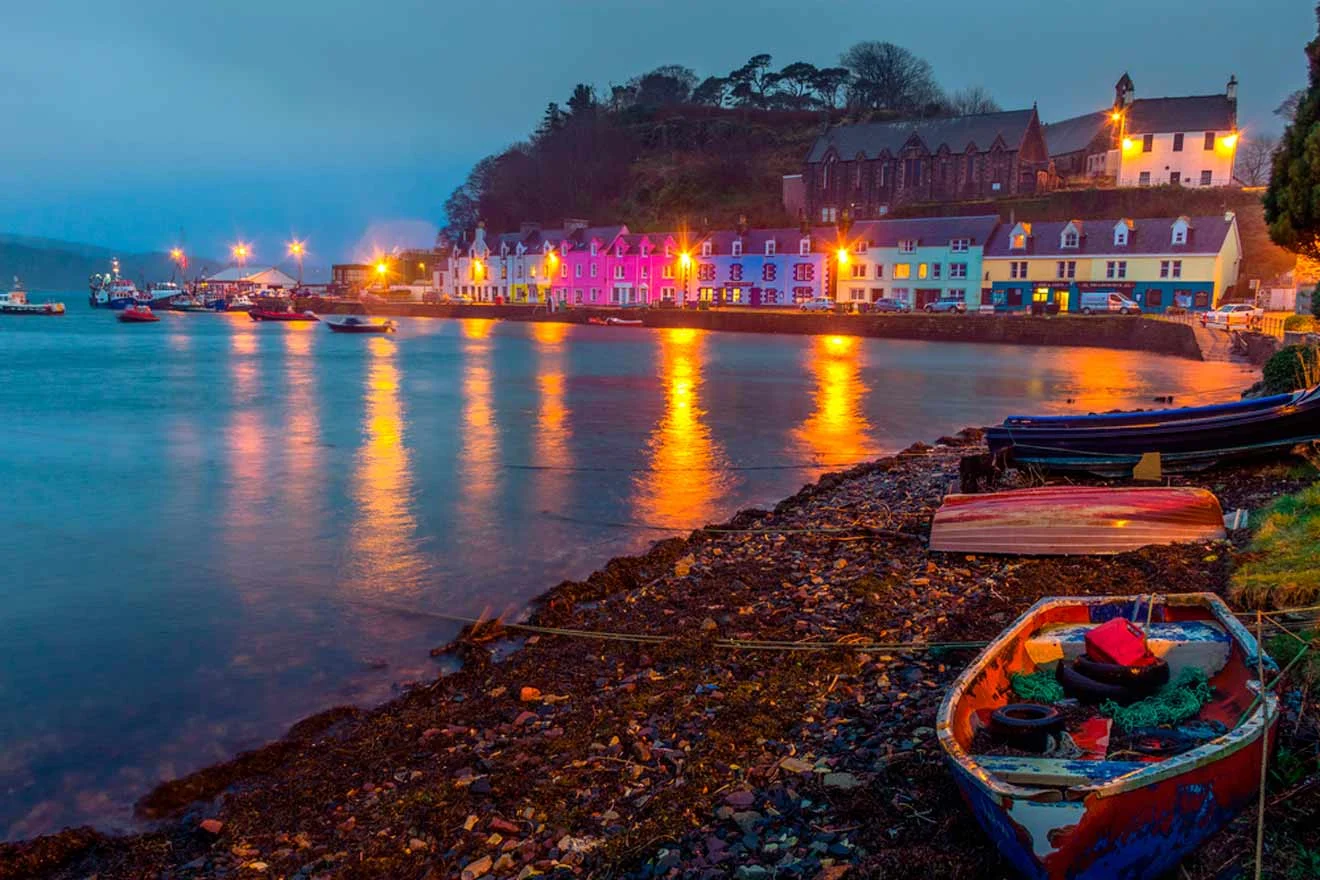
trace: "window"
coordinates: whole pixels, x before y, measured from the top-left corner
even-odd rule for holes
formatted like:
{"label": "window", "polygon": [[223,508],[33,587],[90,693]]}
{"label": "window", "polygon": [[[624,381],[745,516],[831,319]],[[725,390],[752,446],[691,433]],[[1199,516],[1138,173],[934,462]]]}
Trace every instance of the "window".
{"label": "window", "polygon": [[1160,269],[1159,278],[1168,278],[1170,269],[1170,261],[1166,260],[1160,261]]}
{"label": "window", "polygon": [[1062,247],[1074,249],[1078,247],[1079,237],[1077,232],[1073,229],[1069,229],[1063,233]]}
{"label": "window", "polygon": [[533,279],[537,277],[537,266],[533,265],[528,269],[529,277]]}
{"label": "window", "polygon": [[1150,153],[1153,149],[1153,134],[1143,135],[1142,144],[1142,153]]}
{"label": "window", "polygon": [[599,265],[596,263],[592,263],[590,266],[590,277],[594,278],[598,277],[599,271]]}
{"label": "window", "polygon": [[810,253],[810,238],[802,238],[799,243],[799,254],[804,256]]}
{"label": "window", "polygon": [[1022,288],[1009,288],[1006,290],[1005,305],[1010,306],[1021,306],[1023,303],[1023,292]]}
{"label": "window", "polygon": [[861,302],[866,300],[866,293],[864,288],[853,287],[849,289],[850,300],[854,302]]}
{"label": "window", "polygon": [[821,222],[826,223],[834,223],[837,219],[837,209],[832,207],[821,208]]}
{"label": "window", "polygon": [[621,280],[625,278],[625,267],[621,264],[617,264],[614,268],[613,278],[617,280]]}
{"label": "window", "polygon": [[907,279],[911,277],[911,264],[903,263],[895,264],[893,277],[896,279]]}
{"label": "window", "polygon": [[851,277],[858,279],[867,277],[867,265],[863,263],[858,263],[854,262],[851,267],[852,271]]}
{"label": "window", "polygon": [[929,267],[927,263],[920,263],[918,266],[918,279],[926,279],[929,274]]}
{"label": "window", "polygon": [[1181,183],[1181,174],[1177,171],[1173,171],[1170,175],[1170,182],[1169,180],[1171,186],[1179,186]]}
{"label": "window", "polygon": [[582,278],[582,263],[577,263],[574,267],[574,278]]}
{"label": "window", "polygon": [[1025,249],[1026,245],[1026,235],[1023,233],[1017,233],[1013,235],[1011,245],[1012,249],[1019,250]]}
{"label": "window", "polygon": [[701,255],[707,257],[711,255],[711,243],[708,241],[704,241],[701,246]]}
{"label": "window", "polygon": [[667,264],[662,267],[662,279],[672,279],[675,277],[674,268],[671,264]]}
{"label": "window", "polygon": [[1139,175],[1138,185],[1144,187],[1150,186],[1151,176],[1150,171],[1142,171]]}
{"label": "window", "polygon": [[649,279],[649,266],[645,263],[640,263],[638,269],[639,267],[639,279]]}
{"label": "window", "polygon": [[1129,229],[1125,222],[1116,226],[1114,236],[1114,244],[1117,246],[1126,246],[1128,243],[1128,237]]}
{"label": "window", "polygon": [[876,267],[876,278],[880,279],[884,277],[884,268],[883,264],[877,263],[875,269]]}
{"label": "window", "polygon": [[736,240],[732,242],[732,250],[731,252],[733,256],[742,256],[742,240]]}
{"label": "window", "polygon": [[1182,260],[1173,260],[1171,266],[1171,278],[1181,278]]}
{"label": "window", "polygon": [[1211,151],[1215,148],[1215,132],[1206,131],[1204,135],[1204,150]]}
{"label": "window", "polygon": [[853,244],[853,252],[859,255],[863,255],[867,252],[868,242],[865,240],[859,240]]}
{"label": "window", "polygon": [[1127,261],[1108,261],[1106,265],[1106,277],[1110,279],[1121,279],[1126,277]]}
{"label": "window", "polygon": [[621,244],[616,247],[616,257],[622,258],[624,254],[624,250]]}
{"label": "window", "polygon": [[574,288],[574,300],[575,304],[583,304],[583,288]]}
{"label": "window", "polygon": [[1012,261],[1010,264],[1010,277],[1014,279],[1023,279],[1027,278],[1028,272],[1028,265],[1027,261]]}
{"label": "window", "polygon": [[914,253],[916,246],[916,240],[906,239],[898,241],[898,249],[900,253]]}
{"label": "window", "polygon": [[1212,182],[1212,172],[1209,170],[1202,170],[1200,177],[1200,182],[1202,186],[1211,186]]}
{"label": "window", "polygon": [[661,287],[661,297],[663,301],[672,302],[674,299],[675,291],[675,287]]}
{"label": "window", "polygon": [[931,277],[934,279],[940,279],[942,272],[942,264],[938,263],[934,263],[931,267]]}
{"label": "window", "polygon": [[949,267],[949,279],[965,279],[967,276],[967,263],[951,263]]}
{"label": "window", "polygon": [[1172,236],[1172,243],[1175,245],[1185,245],[1187,242],[1187,227],[1183,221],[1176,221],[1173,227]]}
{"label": "window", "polygon": [[768,256],[774,256],[776,251],[776,242],[772,239],[766,241],[765,248],[765,254]]}
{"label": "window", "polygon": [[600,288],[591,288],[590,294],[591,300],[594,303],[599,302]]}
{"label": "window", "polygon": [[765,262],[762,266],[762,281],[775,281],[777,276],[777,267],[775,263],[769,262]]}
{"label": "window", "polygon": [[965,303],[967,302],[966,289],[951,289],[948,293],[948,298]]}
{"label": "window", "polygon": [[904,302],[909,302],[911,292],[910,288],[898,287],[891,290],[891,298]]}
{"label": "window", "polygon": [[561,263],[560,272],[560,279],[568,279],[568,268],[566,264]]}
{"label": "window", "polygon": [[1148,308],[1163,308],[1163,292],[1158,289],[1149,289],[1146,291],[1145,304]]}
{"label": "window", "polygon": [[598,243],[593,241],[590,245],[590,255],[594,257],[598,255]]}
{"label": "window", "polygon": [[671,247],[669,243],[665,243],[663,247],[663,255],[665,258],[669,258],[672,256],[671,251]]}
{"label": "window", "polygon": [[1175,152],[1179,152],[1183,151],[1184,139],[1184,134],[1180,132],[1173,135],[1173,141],[1172,150]]}
{"label": "window", "polygon": [[951,253],[966,253],[969,248],[969,239],[963,238],[951,240],[949,249]]}

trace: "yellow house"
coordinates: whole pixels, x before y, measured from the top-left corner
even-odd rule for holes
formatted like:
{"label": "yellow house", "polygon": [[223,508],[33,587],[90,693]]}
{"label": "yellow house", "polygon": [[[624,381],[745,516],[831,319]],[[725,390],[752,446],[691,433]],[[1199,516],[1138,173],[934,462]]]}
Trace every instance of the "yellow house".
{"label": "yellow house", "polygon": [[1229,211],[1222,215],[1152,219],[1084,220],[1025,222],[1000,227],[986,247],[983,263],[983,302],[992,303],[996,311],[1037,310],[1069,312],[1082,310],[1081,293],[1106,291],[1118,293],[1136,302],[1145,313],[1157,313],[1173,308],[1204,311],[1217,306],[1236,283],[1241,259],[1241,246],[1235,215]]}

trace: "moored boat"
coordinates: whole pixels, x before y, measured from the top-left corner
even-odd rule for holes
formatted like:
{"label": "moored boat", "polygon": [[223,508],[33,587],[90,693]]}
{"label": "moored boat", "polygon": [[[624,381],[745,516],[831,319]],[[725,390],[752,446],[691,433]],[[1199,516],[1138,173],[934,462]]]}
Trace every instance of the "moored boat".
{"label": "moored boat", "polygon": [[159,307],[169,304],[175,298],[185,293],[177,283],[172,282],[157,282],[150,285],[147,292],[150,298],[150,306]]}
{"label": "moored boat", "polygon": [[160,320],[150,307],[145,305],[136,304],[127,307],[121,310],[117,317],[120,322],[127,323],[154,323]]}
{"label": "moored boat", "polygon": [[613,326],[641,326],[644,322],[639,319],[625,319],[612,316],[605,319],[605,324]]}
{"label": "moored boat", "polygon": [[1133,468],[1146,453],[1158,453],[1165,472],[1189,472],[1203,469],[1219,462],[1285,450],[1298,444],[1320,439],[1320,387],[1259,400],[1213,406],[1085,416],[1048,417],[1016,415],[985,431],[991,453],[1007,463],[1033,466],[1048,470],[1088,472],[1103,476],[1130,476]]}
{"label": "moored boat", "polygon": [[89,304],[93,307],[103,307],[119,310],[136,304],[149,305],[152,297],[148,292],[139,291],[131,280],[120,277],[120,264],[116,257],[112,262],[111,271],[107,273],[96,273],[89,277]]}
{"label": "moored boat", "polygon": [[929,544],[932,551],[1029,555],[1084,554],[1095,555],[1121,553],[1154,544],[1216,540],[1225,537],[1223,513],[1217,498],[1208,490],[1186,487],[1090,487],[1069,485],[980,494],[948,494],[932,520]]}
{"label": "moored boat", "polygon": [[[1278,701],[1256,674],[1259,663],[1271,675],[1278,670],[1219,597],[1205,593],[1168,595],[1153,603],[1146,597],[1051,598],[1040,600],[986,648],[950,688],[937,715],[937,733],[957,783],[978,822],[1020,873],[1033,878],[1155,878],[1163,875],[1256,798],[1266,751],[1278,720]],[[1163,669],[1165,680],[1209,679],[1198,708],[1178,729],[1139,730],[1123,748],[1112,747],[1106,719],[1073,712],[1065,722],[1053,706],[1017,702],[1012,674],[1057,673],[1068,692],[1060,667],[1079,668],[1099,639],[1101,625],[1131,620],[1150,620],[1143,631],[1151,669]],[[1008,722],[1019,730],[1052,717],[1056,732],[1090,748],[1046,757],[987,747],[984,733]],[[1104,737],[1083,737],[1088,725],[1101,725]]]}
{"label": "moored boat", "polygon": [[246,294],[240,293],[226,300],[222,300],[225,311],[249,311],[254,307],[254,303]]}
{"label": "moored boat", "polygon": [[64,304],[59,302],[37,303],[29,302],[26,291],[17,277],[14,277],[14,288],[6,293],[0,294],[0,313],[23,315],[41,315],[50,316],[63,315],[65,311]]}
{"label": "moored boat", "polygon": [[168,300],[168,307],[172,310],[186,312],[205,312],[210,311],[203,300],[199,297],[186,293],[180,293]]}
{"label": "moored boat", "polygon": [[375,321],[357,316],[351,315],[340,320],[331,319],[327,318],[324,322],[332,332],[365,334],[376,333],[391,333],[396,332],[397,326],[394,321],[390,320]]}
{"label": "moored boat", "polygon": [[315,314],[309,311],[303,312],[298,312],[291,309],[281,310],[253,307],[247,312],[253,321],[291,322],[304,321],[317,321],[320,319]]}

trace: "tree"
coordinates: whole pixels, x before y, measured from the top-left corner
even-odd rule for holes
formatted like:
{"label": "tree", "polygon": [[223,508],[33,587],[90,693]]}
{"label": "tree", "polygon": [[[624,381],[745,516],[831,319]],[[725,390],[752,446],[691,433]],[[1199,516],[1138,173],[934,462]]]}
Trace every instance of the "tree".
{"label": "tree", "polygon": [[665,65],[629,81],[628,87],[632,92],[632,99],[634,106],[650,108],[676,105],[686,103],[690,100],[693,89],[697,82],[696,76],[689,68],[678,65]]}
{"label": "tree", "polygon": [[731,85],[730,95],[739,106],[753,106],[763,108],[767,106],[769,92],[778,80],[778,73],[770,70],[771,58],[769,54],[753,55],[742,67],[730,72],[728,79]]}
{"label": "tree", "polygon": [[[1309,72],[1308,86],[1298,104],[1295,115],[1283,134],[1282,142],[1274,155],[1270,184],[1264,199],[1265,216],[1272,240],[1285,249],[1312,259],[1320,259],[1320,169],[1320,35],[1305,46]],[[1320,23],[1320,5],[1315,9]]]}
{"label": "tree", "polygon": [[495,171],[497,156],[487,156],[476,163],[463,184],[456,188],[446,201],[444,207],[447,221],[446,230],[451,240],[459,241],[464,233],[474,229],[481,217],[480,202],[491,181]]}
{"label": "tree", "polygon": [[691,95],[692,102],[696,104],[720,107],[724,106],[728,98],[729,82],[726,78],[711,76],[701,82],[693,91]]}
{"label": "tree", "polygon": [[776,76],[778,88],[776,94],[783,105],[797,109],[809,106],[816,97],[816,84],[820,71],[815,65],[805,62],[794,62],[781,69]]}
{"label": "tree", "polygon": [[814,88],[821,105],[829,110],[838,106],[840,96],[850,84],[852,76],[851,72],[845,67],[831,67],[818,70],[814,83]]}
{"label": "tree", "polygon": [[978,86],[972,86],[952,93],[948,98],[948,106],[951,114],[955,116],[999,112],[1001,107],[984,87]]}
{"label": "tree", "polygon": [[930,105],[941,102],[944,96],[935,81],[931,65],[908,50],[889,42],[862,42],[853,46],[841,56],[840,61],[855,76],[849,90],[850,104],[858,109],[879,109],[905,113],[922,112]]}
{"label": "tree", "polygon": [[593,87],[587,84],[578,83],[567,103],[570,114],[577,117],[587,116],[595,113],[598,107],[598,103]]}
{"label": "tree", "polygon": [[1305,90],[1298,89],[1292,92],[1275,108],[1274,113],[1286,122],[1291,122],[1294,118]]}
{"label": "tree", "polygon": [[537,130],[535,137],[539,140],[550,136],[564,125],[566,117],[557,102],[550,102],[547,107],[541,123]]}
{"label": "tree", "polygon": [[1245,186],[1259,186],[1268,183],[1273,154],[1279,143],[1277,138],[1266,134],[1245,139],[1237,152],[1235,174]]}

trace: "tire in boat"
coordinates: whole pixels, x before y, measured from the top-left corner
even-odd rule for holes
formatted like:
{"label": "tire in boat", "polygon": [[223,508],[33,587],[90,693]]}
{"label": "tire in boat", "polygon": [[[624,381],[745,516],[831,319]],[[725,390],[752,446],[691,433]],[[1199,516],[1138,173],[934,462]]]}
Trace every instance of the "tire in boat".
{"label": "tire in boat", "polygon": [[1094,705],[1111,699],[1121,705],[1127,705],[1140,699],[1149,694],[1130,686],[1110,683],[1096,680],[1078,671],[1073,664],[1059,662],[1055,676],[1067,695],[1076,698],[1083,704]]}
{"label": "tire in boat", "polygon": [[1075,660],[1076,671],[1093,680],[1104,683],[1129,686],[1148,695],[1156,691],[1171,680],[1168,663],[1159,658],[1152,664],[1140,666],[1127,666],[1096,661],[1082,655]]}
{"label": "tire in boat", "polygon": [[1016,748],[1033,752],[1045,752],[1050,738],[1057,738],[1063,727],[1063,720],[1060,712],[1054,707],[1031,703],[1006,704],[991,714],[991,731],[998,740]]}

